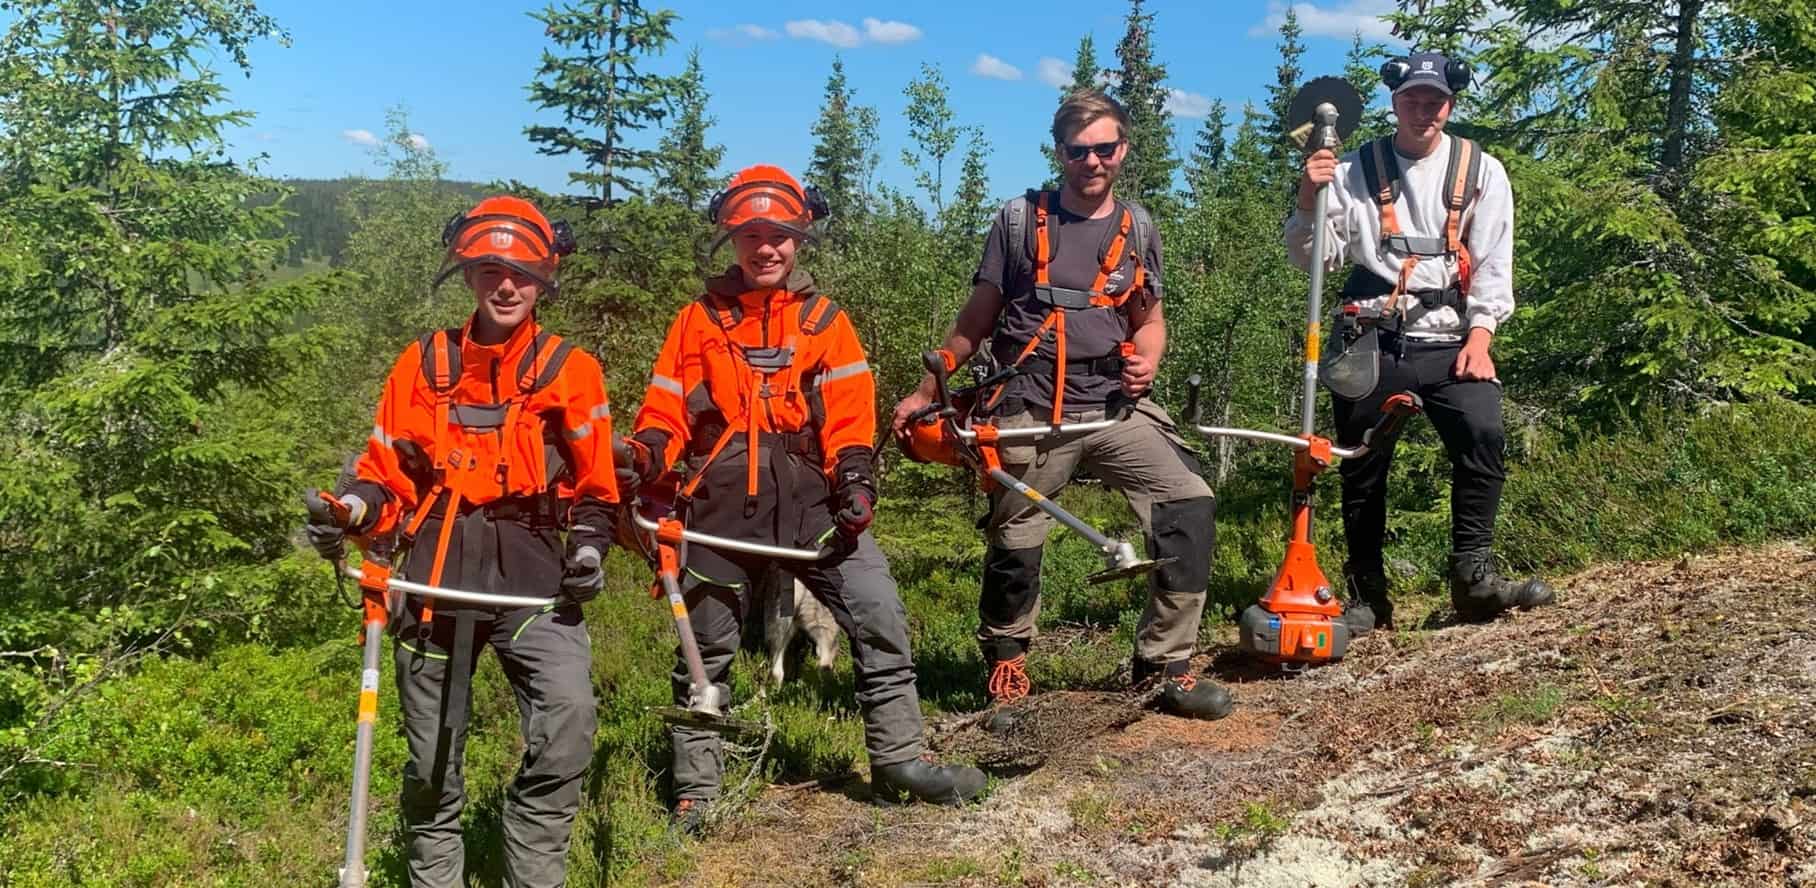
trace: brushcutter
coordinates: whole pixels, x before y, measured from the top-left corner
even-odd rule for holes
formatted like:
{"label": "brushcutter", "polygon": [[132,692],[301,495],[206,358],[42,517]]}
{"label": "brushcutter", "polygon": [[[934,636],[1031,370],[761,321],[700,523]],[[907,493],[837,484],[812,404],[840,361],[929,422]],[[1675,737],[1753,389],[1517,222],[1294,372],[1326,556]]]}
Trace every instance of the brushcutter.
{"label": "brushcutter", "polygon": [[922,360],[936,382],[937,400],[907,417],[908,430],[902,445],[911,459],[965,466],[980,475],[986,485],[1008,488],[1091,543],[1105,562],[1106,568],[1086,578],[1092,584],[1142,575],[1177,559],[1170,557],[1152,560],[1140,557],[1130,542],[1111,539],[1002,468],[997,447],[1004,442],[1039,440],[1051,436],[1087,433],[1114,426],[1123,419],[1108,419],[1089,422],[1054,424],[1018,429],[1002,429],[973,416],[978,391],[1001,383],[1019,372],[1015,367],[1006,368],[957,393],[949,388],[948,376],[957,369],[955,355],[943,349],[924,353]]}
{"label": "brushcutter", "polygon": [[[703,545],[723,551],[796,561],[815,561],[834,555],[835,547],[828,546],[815,550],[766,545],[686,529],[673,512],[680,477],[671,472],[639,489],[626,510],[636,543],[656,569],[657,583],[651,590],[652,597],[666,596],[674,619],[682,658],[689,676],[688,702],[685,707],[657,707],[654,712],[668,723],[723,733],[761,732],[764,726],[727,717],[721,691],[707,676],[679,580],[688,544]],[[613,444],[618,459],[629,459],[620,442]]]}
{"label": "brushcutter", "polygon": [[[339,888],[364,888],[368,880],[364,860],[371,766],[375,740],[381,640],[385,627],[402,612],[405,596],[415,594],[435,601],[506,607],[542,607],[554,604],[553,598],[478,593],[417,583],[391,576],[393,547],[391,539],[363,540],[354,538],[362,553],[362,563],[357,567],[347,564],[344,553],[332,559],[337,585],[343,578],[356,580],[361,591],[363,660],[356,718],[357,733],[344,862],[339,874]],[[349,509],[333,495],[316,489],[304,498],[312,523],[346,525]]]}
{"label": "brushcutter", "polygon": [[[1343,610],[1317,560],[1311,534],[1315,479],[1337,459],[1362,457],[1373,448],[1388,448],[1402,431],[1406,420],[1422,410],[1422,401],[1412,391],[1390,395],[1382,407],[1382,418],[1356,448],[1341,448],[1314,433],[1315,404],[1319,382],[1321,303],[1324,273],[1325,228],[1323,222],[1329,199],[1329,185],[1321,187],[1316,196],[1299,435],[1199,424],[1201,379],[1195,374],[1188,381],[1187,421],[1205,437],[1227,437],[1284,445],[1294,450],[1293,487],[1290,503],[1291,530],[1282,564],[1260,602],[1245,609],[1239,620],[1240,648],[1267,662],[1296,670],[1342,659],[1351,636],[1351,627],[1341,620]],[[1308,82],[1289,105],[1289,136],[1309,154],[1324,148],[1338,149],[1360,120],[1361,98],[1343,78],[1323,77]]]}

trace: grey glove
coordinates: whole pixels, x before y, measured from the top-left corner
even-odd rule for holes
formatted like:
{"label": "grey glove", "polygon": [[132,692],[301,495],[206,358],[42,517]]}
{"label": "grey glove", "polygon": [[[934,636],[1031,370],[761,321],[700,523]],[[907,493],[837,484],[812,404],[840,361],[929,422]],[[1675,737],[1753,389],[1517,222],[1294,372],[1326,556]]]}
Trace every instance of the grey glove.
{"label": "grey glove", "polygon": [[358,527],[366,516],[369,506],[359,497],[348,493],[337,498],[339,509],[322,498],[318,492],[312,492],[304,498],[309,517],[305,527],[305,533],[312,547],[325,559],[337,561],[345,557],[345,535],[347,527]]}
{"label": "grey glove", "polygon": [[561,584],[563,596],[577,603],[583,603],[597,596],[603,583],[602,554],[598,547],[589,544],[576,547],[566,556]]}

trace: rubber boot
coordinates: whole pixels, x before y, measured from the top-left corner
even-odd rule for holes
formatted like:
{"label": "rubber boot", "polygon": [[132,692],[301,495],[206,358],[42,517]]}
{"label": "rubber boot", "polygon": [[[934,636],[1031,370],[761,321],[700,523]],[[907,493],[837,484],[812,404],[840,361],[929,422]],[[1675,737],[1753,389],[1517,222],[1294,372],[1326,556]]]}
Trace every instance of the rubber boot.
{"label": "rubber boot", "polygon": [[943,805],[958,805],[982,795],[986,782],[985,774],[976,768],[959,765],[939,765],[923,757],[903,762],[872,767],[873,797],[878,801],[892,803],[914,800]]}
{"label": "rubber boot", "polygon": [[1349,626],[1352,637],[1359,637],[1377,628],[1391,630],[1393,626],[1393,605],[1388,595],[1388,579],[1380,568],[1358,570],[1346,562],[1343,573],[1347,593],[1345,611],[1340,619]]}
{"label": "rubber boot", "polygon": [[1461,619],[1471,622],[1483,622],[1516,607],[1522,610],[1552,604],[1555,599],[1554,589],[1540,578],[1531,578],[1519,583],[1502,577],[1495,566],[1492,552],[1489,548],[1452,553],[1450,557],[1450,581],[1453,606]]}
{"label": "rubber boot", "polygon": [[1227,716],[1233,709],[1234,701],[1227,689],[1212,681],[1191,674],[1188,661],[1182,660],[1164,664],[1154,664],[1137,657],[1132,660],[1133,683],[1138,687],[1151,679],[1161,676],[1162,684],[1156,706],[1160,711],[1183,718],[1214,720]]}

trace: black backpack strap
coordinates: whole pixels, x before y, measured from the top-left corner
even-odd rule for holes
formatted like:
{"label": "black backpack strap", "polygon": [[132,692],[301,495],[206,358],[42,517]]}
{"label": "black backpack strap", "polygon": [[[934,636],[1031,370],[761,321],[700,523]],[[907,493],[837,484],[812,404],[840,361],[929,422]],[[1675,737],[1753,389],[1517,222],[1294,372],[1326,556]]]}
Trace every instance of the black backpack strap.
{"label": "black backpack strap", "polygon": [[[1378,206],[1384,202],[1390,205],[1398,194],[1400,174],[1390,135],[1363,145],[1358,152],[1365,180],[1371,198]],[[1387,187],[1383,189],[1383,176],[1385,172]],[[1380,168],[1383,163],[1386,170]]]}
{"label": "black backpack strap", "polygon": [[[422,373],[431,390],[438,395],[451,391],[459,381],[462,371],[460,330],[456,328],[428,332],[419,338],[420,362]],[[443,367],[441,357],[445,353],[447,366]]]}
{"label": "black backpack strap", "polygon": [[717,304],[718,300],[709,292],[701,295],[698,300],[709,319],[722,330],[729,331],[742,320],[742,306],[736,300],[732,300],[730,306],[722,307]]}
{"label": "black backpack strap", "polygon": [[533,394],[551,384],[558,375],[573,346],[557,335],[546,331],[539,331],[520,361],[517,370],[519,391],[525,395]]}
{"label": "black backpack strap", "polygon": [[1030,205],[1038,199],[1039,191],[1031,189],[1024,194],[1006,201],[1003,208],[1008,246],[1007,258],[1011,264],[1009,271],[1014,272],[1005,278],[1005,283],[1024,274],[1032,276],[1032,259],[1027,248],[1027,223]]}
{"label": "black backpack strap", "polygon": [[843,310],[827,296],[816,294],[803,301],[798,316],[798,325],[806,336],[818,335],[827,331]]}

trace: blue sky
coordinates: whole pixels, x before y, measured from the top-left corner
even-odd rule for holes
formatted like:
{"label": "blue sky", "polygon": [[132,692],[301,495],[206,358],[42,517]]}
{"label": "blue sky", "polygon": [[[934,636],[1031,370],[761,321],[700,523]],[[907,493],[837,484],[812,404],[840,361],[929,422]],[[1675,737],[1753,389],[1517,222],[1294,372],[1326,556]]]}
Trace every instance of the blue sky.
{"label": "blue sky", "polygon": [[[959,122],[983,127],[991,143],[991,188],[1001,196],[1042,180],[1045,165],[1038,151],[1058,92],[1049,81],[1066,76],[1080,36],[1094,35],[1100,64],[1112,64],[1128,6],[1119,0],[1046,0],[1036,3],[926,1],[917,4],[786,0],[765,4],[648,0],[679,12],[675,45],[651,69],[678,72],[690,47],[700,47],[717,141],[727,147],[724,172],[757,162],[774,162],[797,171],[806,164],[829,63],[840,54],[860,103],[877,106],[882,116],[880,179],[893,185],[908,183],[898,155],[906,143],[903,88],[925,62],[943,69]],[[412,127],[449,165],[454,178],[486,181],[513,177],[550,190],[563,189],[575,159],[540,156],[521,133],[530,123],[558,123],[556,113],[535,111],[524,92],[547,42],[528,6],[455,0],[360,3],[335,0],[274,0],[261,4],[293,37],[289,48],[270,41],[254,48],[252,78],[227,75],[234,105],[257,112],[255,122],[234,136],[236,156],[266,155],[263,171],[284,178],[379,174],[366,141],[383,134],[385,109],[400,104],[409,109]],[[1153,0],[1156,57],[1169,67],[1179,148],[1188,147],[1210,98],[1223,98],[1237,121],[1243,101],[1262,102],[1276,62],[1277,27],[1286,5],[1268,0]],[[1378,17],[1393,0],[1319,0],[1293,4],[1305,29],[1307,73],[1339,73],[1352,33],[1360,28],[1368,40],[1387,38]]]}

